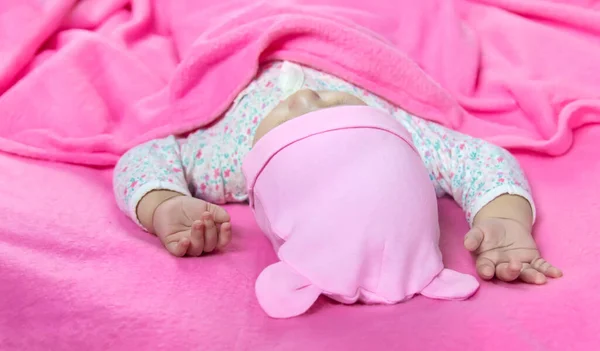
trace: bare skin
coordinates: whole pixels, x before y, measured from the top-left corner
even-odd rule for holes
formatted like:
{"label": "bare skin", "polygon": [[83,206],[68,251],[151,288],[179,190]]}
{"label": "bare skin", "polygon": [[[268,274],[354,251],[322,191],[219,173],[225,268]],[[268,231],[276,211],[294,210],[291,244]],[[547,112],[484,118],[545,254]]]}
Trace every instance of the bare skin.
{"label": "bare skin", "polygon": [[350,94],[341,92],[329,91],[316,91],[305,89],[297,92],[275,107],[259,125],[254,137],[254,144],[271,130],[287,121],[316,110],[337,106],[348,105],[367,105],[362,100]]}
{"label": "bare skin", "polygon": [[475,217],[472,229],[464,237],[464,247],[476,256],[476,266],[479,276],[486,280],[496,277],[504,281],[510,282],[518,279],[524,282],[534,284],[545,284],[548,278],[558,278],[562,276],[561,271],[542,258],[532,234],[533,213],[528,201],[520,196],[502,195],[497,198],[484,207]]}
{"label": "bare skin", "polygon": [[142,226],[159,238],[167,250],[172,254],[179,257],[184,256],[199,256],[204,253],[209,253],[226,246],[231,241],[232,231],[229,214],[221,207],[202,200],[175,192],[163,190],[158,190],[148,193],[140,202],[137,209],[137,215]]}
{"label": "bare skin", "polygon": [[[528,201],[522,197],[505,194],[500,196],[489,203],[476,215],[472,228],[464,237],[464,247],[476,257],[477,272],[484,279],[488,280],[495,277],[504,281],[520,280],[532,284],[544,284],[548,278],[557,278],[562,276],[562,272],[542,258],[532,235],[533,213]],[[157,235],[167,250],[175,256],[197,256],[223,248],[231,241],[232,233],[229,214],[221,207],[202,200],[169,191],[158,190],[147,194],[140,202],[137,209],[137,216],[143,226],[150,232]],[[366,105],[362,100],[350,94],[340,92],[300,90],[274,108],[260,124],[255,135],[254,143],[280,124],[315,110],[342,105]]]}

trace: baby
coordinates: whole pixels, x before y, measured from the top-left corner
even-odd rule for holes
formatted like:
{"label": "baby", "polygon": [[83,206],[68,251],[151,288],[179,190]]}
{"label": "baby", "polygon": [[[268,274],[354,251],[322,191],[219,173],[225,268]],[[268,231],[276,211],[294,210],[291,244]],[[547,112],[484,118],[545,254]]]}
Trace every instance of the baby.
{"label": "baby", "polygon": [[148,142],[131,149],[119,161],[114,173],[114,191],[120,209],[145,230],[156,235],[170,253],[176,256],[198,256],[224,247],[231,241],[232,229],[230,215],[219,205],[231,202],[245,202],[248,196],[241,166],[245,156],[257,140],[282,123],[316,110],[343,105],[367,105],[386,111],[407,129],[429,173],[430,180],[438,196],[450,195],[464,210],[471,229],[465,236],[464,247],[477,256],[476,265],[478,274],[484,279],[498,278],[505,281],[521,280],[528,283],[543,284],[548,277],[559,278],[563,273],[541,257],[531,233],[535,215],[535,208],[526,178],[518,163],[506,150],[478,139],[470,137],[416,117],[380,98],[349,83],[320,71],[288,62],[273,62],[263,66],[256,78],[240,93],[224,116],[212,126],[198,130],[184,137],[173,136]]}

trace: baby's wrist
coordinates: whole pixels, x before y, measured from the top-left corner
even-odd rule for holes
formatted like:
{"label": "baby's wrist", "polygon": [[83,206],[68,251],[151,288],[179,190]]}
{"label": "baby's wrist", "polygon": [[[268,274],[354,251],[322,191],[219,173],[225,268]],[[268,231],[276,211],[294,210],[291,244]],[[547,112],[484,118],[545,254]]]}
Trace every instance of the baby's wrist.
{"label": "baby's wrist", "polygon": [[184,195],[178,192],[167,190],[155,190],[148,193],[142,198],[138,204],[136,211],[137,218],[141,225],[150,233],[154,233],[153,219],[157,208],[167,201],[173,198]]}
{"label": "baby's wrist", "polygon": [[491,218],[505,218],[517,221],[528,228],[531,228],[533,224],[533,210],[529,201],[525,198],[519,195],[503,194],[488,203],[478,212],[474,218],[473,225],[475,226],[483,220]]}

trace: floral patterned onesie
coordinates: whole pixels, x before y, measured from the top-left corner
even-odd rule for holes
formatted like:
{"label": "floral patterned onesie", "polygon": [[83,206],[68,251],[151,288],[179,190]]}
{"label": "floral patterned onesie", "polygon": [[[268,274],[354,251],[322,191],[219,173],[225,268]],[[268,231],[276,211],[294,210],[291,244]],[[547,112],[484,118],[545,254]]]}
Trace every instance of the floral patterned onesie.
{"label": "floral patterned onesie", "polygon": [[399,121],[412,135],[414,144],[429,172],[430,178],[438,196],[451,195],[463,209],[470,224],[481,208],[499,195],[508,193],[522,196],[528,199],[533,209],[533,201],[525,175],[514,157],[504,149],[479,139],[468,136],[414,116],[378,97],[341,79],[313,69],[288,62],[275,62],[264,65],[256,78],[238,96],[229,109],[217,123],[208,128],[199,129],[185,137],[172,136],[147,142],[128,151],[117,164],[114,175],[114,191],[120,209],[139,224],[136,215],[137,205],[144,195],[153,190],[170,190],[197,197],[216,204],[246,201],[247,197],[245,182],[241,168],[244,157],[251,149],[253,137],[260,122],[278,103],[301,88],[347,92],[360,98],[369,105],[387,111]]}

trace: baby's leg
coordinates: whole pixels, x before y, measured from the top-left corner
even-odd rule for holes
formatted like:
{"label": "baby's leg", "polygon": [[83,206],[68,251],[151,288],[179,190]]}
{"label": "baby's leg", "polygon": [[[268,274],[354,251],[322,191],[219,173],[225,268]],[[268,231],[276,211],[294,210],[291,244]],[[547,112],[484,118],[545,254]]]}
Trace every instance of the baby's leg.
{"label": "baby's leg", "polygon": [[187,255],[196,256],[227,244],[231,237],[231,228],[228,215],[222,208],[192,197],[189,191],[182,162],[180,146],[174,136],[148,142],[132,149],[123,156],[115,168],[114,181],[114,190],[118,205],[128,216],[146,230],[158,236],[170,253],[179,256]]}

